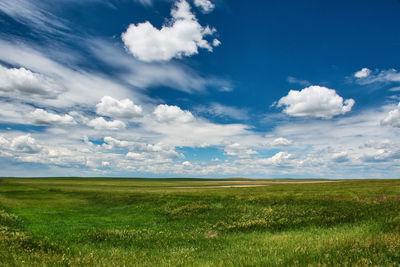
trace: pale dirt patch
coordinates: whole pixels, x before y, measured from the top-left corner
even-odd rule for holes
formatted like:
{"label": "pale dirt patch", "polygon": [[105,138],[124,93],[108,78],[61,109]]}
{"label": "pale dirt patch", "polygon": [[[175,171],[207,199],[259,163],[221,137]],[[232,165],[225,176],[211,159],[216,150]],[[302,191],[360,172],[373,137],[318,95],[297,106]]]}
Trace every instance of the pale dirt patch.
{"label": "pale dirt patch", "polygon": [[207,238],[211,238],[209,239],[217,238],[218,236],[218,232],[216,231],[210,230],[208,231],[203,235]]}

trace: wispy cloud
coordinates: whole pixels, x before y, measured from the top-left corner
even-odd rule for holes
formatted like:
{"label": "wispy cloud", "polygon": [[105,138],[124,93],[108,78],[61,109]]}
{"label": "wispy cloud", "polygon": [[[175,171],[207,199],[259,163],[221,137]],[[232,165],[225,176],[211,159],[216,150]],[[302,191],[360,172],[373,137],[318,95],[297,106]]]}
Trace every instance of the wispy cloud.
{"label": "wispy cloud", "polygon": [[309,86],[312,84],[309,81],[305,80],[298,79],[294,77],[290,76],[287,79],[288,83],[294,84],[298,84],[304,86]]}
{"label": "wispy cloud", "polygon": [[210,106],[205,106],[203,105],[195,107],[196,112],[203,114],[211,115],[211,116],[223,118],[229,118],[237,120],[247,120],[250,118],[248,110],[242,108],[238,108],[221,104],[219,103],[214,102],[209,105]]}
{"label": "wispy cloud", "polygon": [[356,82],[362,85],[377,83],[400,83],[400,73],[395,69],[384,70],[380,70],[372,71],[366,68],[363,68],[363,69],[355,74],[356,80]]}
{"label": "wispy cloud", "polygon": [[159,86],[163,86],[188,93],[199,93],[207,91],[209,89],[214,88],[214,90],[227,92],[233,90],[234,84],[231,80],[213,76],[202,76],[189,67],[179,62],[147,63],[141,62],[131,57],[127,57],[125,51],[119,45],[109,41],[98,39],[88,41],[88,45],[92,54],[100,61],[116,70],[116,76],[130,85],[140,89],[146,89]]}
{"label": "wispy cloud", "polygon": [[62,31],[70,30],[70,29],[65,20],[59,18],[47,9],[43,7],[46,3],[44,1],[18,0],[9,0],[5,1],[0,1],[0,11],[6,14],[15,20],[21,23],[40,31],[44,31],[52,33],[56,33]]}

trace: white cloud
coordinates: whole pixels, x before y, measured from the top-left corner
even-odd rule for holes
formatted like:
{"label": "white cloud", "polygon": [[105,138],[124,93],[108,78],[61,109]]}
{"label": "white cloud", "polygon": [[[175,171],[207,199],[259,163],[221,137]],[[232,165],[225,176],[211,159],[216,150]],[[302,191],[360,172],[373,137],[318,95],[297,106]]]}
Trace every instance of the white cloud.
{"label": "white cloud", "polygon": [[395,69],[389,69],[391,70],[381,71],[376,78],[376,81],[387,82],[400,82],[400,73]]}
{"label": "white cloud", "polygon": [[207,0],[194,0],[194,5],[199,8],[205,13],[210,13],[215,7],[215,6],[211,1]]}
{"label": "white cloud", "polygon": [[24,68],[7,68],[0,65],[0,94],[8,96],[12,96],[16,97],[20,96],[31,97],[55,98],[59,95],[62,90],[53,80],[43,75],[36,73],[31,72],[31,71]]}
{"label": "white cloud", "polygon": [[234,144],[230,144],[225,147],[224,150],[228,156],[236,156],[240,158],[247,158],[251,156],[251,155],[258,154],[258,152],[248,148],[238,143],[232,143]]}
{"label": "white cloud", "polygon": [[362,69],[354,74],[354,77],[359,78],[364,78],[368,77],[371,73],[371,70],[367,68],[362,68]]}
{"label": "white cloud", "polygon": [[178,158],[181,156],[177,153],[172,151],[169,153],[149,153],[141,152],[143,153],[132,152],[128,152],[125,157],[129,160],[127,164],[131,166],[134,164],[137,168],[143,171],[156,173],[161,171],[160,168],[164,168],[167,166],[160,166],[160,164],[167,164],[171,166],[175,166],[175,165],[173,160]]}
{"label": "white cloud", "polygon": [[249,126],[242,124],[222,124],[212,123],[201,118],[197,118],[189,123],[178,123],[171,120],[169,124],[164,121],[154,120],[147,120],[142,123],[142,129],[149,133],[153,133],[153,135],[157,141],[177,147],[187,146],[190,147],[197,147],[220,146],[223,144],[227,144],[240,141],[243,145],[248,146],[248,142],[254,145],[254,142],[261,141],[262,138],[248,130]]}
{"label": "white cloud", "polygon": [[173,106],[162,104],[156,107],[153,113],[156,117],[158,121],[163,122],[175,122],[186,123],[190,122],[194,120],[194,117],[190,111],[185,111],[181,109],[177,106]]}
{"label": "white cloud", "polygon": [[9,147],[10,143],[7,139],[0,135],[0,156],[4,156],[8,157],[12,156],[11,154],[7,152],[7,151]]}
{"label": "white cloud", "polygon": [[279,152],[270,158],[268,158],[258,159],[258,163],[268,165],[285,165],[287,164],[294,159],[294,155],[287,152]]}
{"label": "white cloud", "polygon": [[291,116],[301,117],[306,116],[324,118],[330,118],[336,115],[348,113],[351,110],[355,102],[353,99],[348,99],[344,101],[342,97],[337,94],[335,90],[320,86],[311,86],[299,91],[291,89],[287,96],[281,98],[277,105],[278,107],[285,106],[283,112]]}
{"label": "white cloud", "polygon": [[103,147],[110,150],[126,149],[143,152],[148,152],[161,151],[161,148],[150,145],[149,145],[142,143],[123,140],[119,140],[115,138],[108,136],[104,138],[104,142]]}
{"label": "white cloud", "polygon": [[[130,160],[136,161],[136,163],[134,164],[141,165],[143,168],[147,165],[151,165],[164,163],[168,163],[172,164],[174,159],[183,158],[184,158],[184,156],[173,149],[169,147],[165,147],[161,150],[157,151],[153,151],[149,150],[145,151],[146,149],[139,151],[131,151],[126,154],[126,158]],[[143,148],[147,148],[145,144],[141,144]],[[147,145],[148,148],[150,146],[148,145]]]}
{"label": "white cloud", "polygon": [[273,140],[270,144],[272,146],[276,147],[289,146],[293,144],[293,141],[286,139],[287,138],[279,137],[281,138],[277,138]]}
{"label": "white cloud", "polygon": [[182,164],[182,167],[188,169],[192,168],[194,166],[190,163],[192,162],[186,161],[185,160]]}
{"label": "white cloud", "polygon": [[109,136],[108,137],[104,137],[104,142],[103,147],[105,147],[107,149],[128,149],[131,144],[130,142],[126,141],[122,141]]}
{"label": "white cloud", "polygon": [[142,117],[142,107],[138,105],[134,105],[134,103],[129,99],[124,99],[119,101],[109,96],[104,96],[101,100],[96,106],[96,113],[100,115],[106,116],[123,119],[131,119],[137,117]]}
{"label": "white cloud", "polygon": [[175,151],[175,148],[169,145],[161,144],[146,144],[148,143],[130,141],[120,140],[109,136],[104,138],[104,143],[102,147],[108,150],[129,150],[126,156],[126,158],[134,160],[140,160],[153,161],[153,164],[156,160],[160,161],[169,160],[176,158],[181,158],[185,156]]}
{"label": "white cloud", "polygon": [[9,142],[6,138],[5,138],[2,136],[0,136],[0,146],[4,146],[10,143]]}
{"label": "white cloud", "polygon": [[98,130],[120,130],[125,128],[126,126],[124,122],[117,120],[111,121],[107,121],[102,117],[97,117],[97,118],[90,121],[89,120],[88,126],[92,127]]}
{"label": "white cloud", "polygon": [[393,110],[391,110],[385,118],[381,121],[381,125],[389,125],[393,127],[400,127],[400,103],[399,103],[397,108]]}
{"label": "white cloud", "polygon": [[220,41],[217,39],[213,39],[212,45],[215,47],[219,47],[217,46],[221,45],[221,41]]}
{"label": "white cloud", "polygon": [[74,119],[74,118],[69,115],[66,114],[62,116],[52,113],[50,113],[42,109],[36,109],[36,110],[30,113],[29,112],[29,116],[32,120],[34,124],[41,125],[75,125],[76,123]]}
{"label": "white cloud", "polygon": [[31,153],[36,153],[40,152],[41,148],[42,147],[37,144],[36,145],[36,140],[29,135],[31,134],[27,134],[27,135],[20,136],[13,139],[10,146],[11,149],[18,152]]}
{"label": "white cloud", "polygon": [[128,152],[126,155],[126,156],[128,159],[137,160],[143,160],[143,154],[141,153],[132,152]]}
{"label": "white cloud", "polygon": [[108,167],[112,164],[110,162],[106,161],[102,161],[101,163],[102,167]]}
{"label": "white cloud", "polygon": [[400,73],[395,69],[388,69],[390,70],[385,70],[377,71],[377,73],[373,75],[370,71],[368,75],[364,76],[357,77],[357,83],[358,83],[362,85],[376,83],[399,83],[400,81]]}
{"label": "white cloud", "polygon": [[172,20],[166,24],[162,26],[161,30],[157,29],[148,21],[136,25],[132,24],[128,27],[127,31],[122,34],[122,39],[128,51],[141,61],[149,62],[154,61],[168,61],[174,58],[180,58],[183,56],[190,56],[198,53],[198,47],[212,51],[212,47],[207,40],[204,39],[205,36],[214,34],[215,30],[208,27],[202,27],[198,22],[195,16],[191,13],[189,4],[184,0],[180,0],[175,3],[175,7],[171,10]]}

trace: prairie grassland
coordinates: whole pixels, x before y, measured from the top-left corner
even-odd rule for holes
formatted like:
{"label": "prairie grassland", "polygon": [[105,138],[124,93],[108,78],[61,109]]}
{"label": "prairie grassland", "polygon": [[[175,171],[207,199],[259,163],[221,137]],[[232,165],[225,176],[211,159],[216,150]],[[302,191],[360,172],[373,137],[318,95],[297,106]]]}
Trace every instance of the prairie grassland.
{"label": "prairie grassland", "polygon": [[[327,183],[280,183],[264,180],[240,180],[138,179],[53,178],[31,179],[5,178],[0,184],[0,266],[244,266],[400,266],[400,180],[364,180]],[[239,184],[264,186],[253,187],[225,187]]]}

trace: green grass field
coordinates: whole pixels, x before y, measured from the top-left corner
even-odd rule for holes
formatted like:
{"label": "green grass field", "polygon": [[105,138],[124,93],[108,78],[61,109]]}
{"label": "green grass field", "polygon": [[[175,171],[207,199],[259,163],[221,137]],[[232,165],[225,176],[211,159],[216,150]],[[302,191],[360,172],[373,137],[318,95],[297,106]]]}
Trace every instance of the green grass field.
{"label": "green grass field", "polygon": [[[51,178],[30,179],[5,178],[0,184],[0,266],[308,266],[400,266],[400,180],[365,180],[322,183],[278,183],[265,180],[242,180],[156,179],[152,180],[138,179]],[[244,187],[253,184],[258,187]]]}

